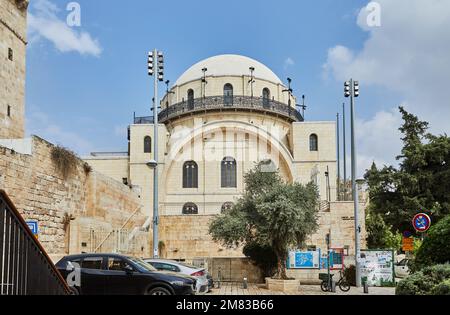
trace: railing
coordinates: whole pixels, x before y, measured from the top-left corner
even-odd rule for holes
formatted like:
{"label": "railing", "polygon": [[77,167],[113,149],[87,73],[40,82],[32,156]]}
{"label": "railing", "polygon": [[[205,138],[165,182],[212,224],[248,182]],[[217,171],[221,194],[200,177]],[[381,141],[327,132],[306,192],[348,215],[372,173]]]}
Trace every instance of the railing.
{"label": "railing", "polygon": [[145,117],[134,117],[134,124],[153,124],[154,122],[154,117],[152,116],[147,116]]}
{"label": "railing", "polygon": [[66,283],[52,262],[39,242],[32,233],[24,220],[4,191],[0,191],[0,295],[66,295],[70,294],[70,290]]}
{"label": "railing", "polygon": [[141,210],[142,206],[138,206],[118,230],[114,230],[110,231],[102,241],[98,244],[94,250],[94,253],[98,252],[111,236],[116,235],[117,239],[118,239],[116,252],[119,252],[121,247],[121,241],[123,242],[124,239],[123,236],[125,228],[134,216]]}
{"label": "railing", "polygon": [[95,253],[114,253],[127,255],[141,257],[148,255],[149,233],[144,231],[130,231],[126,229],[109,230],[95,229],[84,229],[82,234],[89,234],[90,252]]}
{"label": "railing", "polygon": [[[209,97],[188,100],[168,107],[162,110],[158,116],[160,122],[163,123],[187,114],[198,112],[217,110],[223,111],[228,110],[234,110],[238,109],[243,110],[256,111],[280,116],[289,120],[299,122],[304,120],[301,114],[294,108],[283,103],[261,97],[239,96],[213,96]],[[136,124],[146,124],[153,123],[153,117],[135,117],[134,122]]]}

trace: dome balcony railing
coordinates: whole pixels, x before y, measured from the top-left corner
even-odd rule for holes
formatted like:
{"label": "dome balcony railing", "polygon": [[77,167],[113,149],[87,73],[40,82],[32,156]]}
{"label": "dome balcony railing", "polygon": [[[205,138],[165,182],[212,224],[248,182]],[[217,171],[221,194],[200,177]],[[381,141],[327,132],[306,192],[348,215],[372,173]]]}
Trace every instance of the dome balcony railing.
{"label": "dome balcony railing", "polygon": [[[158,116],[160,122],[164,123],[181,117],[199,112],[214,111],[231,111],[242,110],[259,112],[279,116],[292,122],[300,122],[304,120],[300,112],[294,108],[283,103],[261,97],[239,96],[210,96],[212,97],[198,98],[184,101],[166,108],[161,111]],[[148,121],[148,119],[137,118],[138,123]]]}

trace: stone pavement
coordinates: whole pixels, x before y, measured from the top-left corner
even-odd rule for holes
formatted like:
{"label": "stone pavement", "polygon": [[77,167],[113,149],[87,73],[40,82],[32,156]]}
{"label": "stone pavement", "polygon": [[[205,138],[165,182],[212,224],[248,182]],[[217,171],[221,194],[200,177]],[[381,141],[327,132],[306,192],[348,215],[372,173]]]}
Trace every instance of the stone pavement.
{"label": "stone pavement", "polygon": [[[211,291],[208,295],[219,295],[223,296],[230,295],[300,295],[365,295],[362,288],[352,287],[350,291],[345,293],[345,292],[340,291],[338,287],[335,293],[322,292],[319,285],[301,285],[299,292],[287,293],[278,292],[270,291],[266,289],[264,284],[259,285],[257,284],[249,284],[247,289],[243,289],[242,283],[230,282],[222,282],[220,289],[216,288]],[[395,295],[395,288],[379,288],[371,287],[369,290],[369,295]]]}

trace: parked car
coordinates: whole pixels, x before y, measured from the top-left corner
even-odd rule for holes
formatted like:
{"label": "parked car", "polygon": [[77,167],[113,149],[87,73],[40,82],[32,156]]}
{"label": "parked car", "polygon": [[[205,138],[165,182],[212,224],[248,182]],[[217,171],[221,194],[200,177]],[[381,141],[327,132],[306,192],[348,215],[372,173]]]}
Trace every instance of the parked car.
{"label": "parked car", "polygon": [[175,272],[191,276],[197,278],[197,293],[204,293],[209,292],[213,288],[214,284],[212,276],[208,274],[206,270],[202,268],[198,268],[194,266],[172,260],[156,259],[144,259],[144,261],[150,264],[158,270],[163,271],[168,271]]}
{"label": "parked car", "polygon": [[79,255],[66,256],[59,261],[56,266],[73,290],[74,294],[89,295],[190,295],[195,294],[197,283],[195,278],[177,273],[159,271],[152,266],[140,259],[116,254],[83,254]]}
{"label": "parked car", "polygon": [[395,266],[395,274],[397,278],[404,278],[408,276],[409,276],[410,273],[408,265],[409,261],[409,259],[405,258],[401,260],[401,261],[396,263]]}

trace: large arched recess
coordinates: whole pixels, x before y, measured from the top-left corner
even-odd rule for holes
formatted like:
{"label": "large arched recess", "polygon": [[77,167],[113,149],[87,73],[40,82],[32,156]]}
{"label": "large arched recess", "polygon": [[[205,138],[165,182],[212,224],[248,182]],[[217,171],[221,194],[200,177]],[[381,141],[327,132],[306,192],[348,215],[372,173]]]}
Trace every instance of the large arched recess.
{"label": "large arched recess", "polygon": [[[163,170],[162,178],[169,178],[173,164],[180,155],[184,148],[191,143],[201,142],[206,135],[220,132],[225,128],[228,130],[233,130],[236,132],[247,133],[254,137],[258,136],[262,140],[270,144],[272,150],[279,153],[279,163],[284,164],[287,170],[287,178],[284,179],[291,183],[296,176],[293,163],[293,158],[290,152],[282,142],[274,135],[270,132],[253,124],[240,121],[230,120],[224,120],[222,121],[214,121],[188,131],[181,136],[172,137],[177,140],[171,140],[169,144],[170,148],[166,158],[164,172]],[[170,181],[166,181],[166,185],[168,185]]]}

